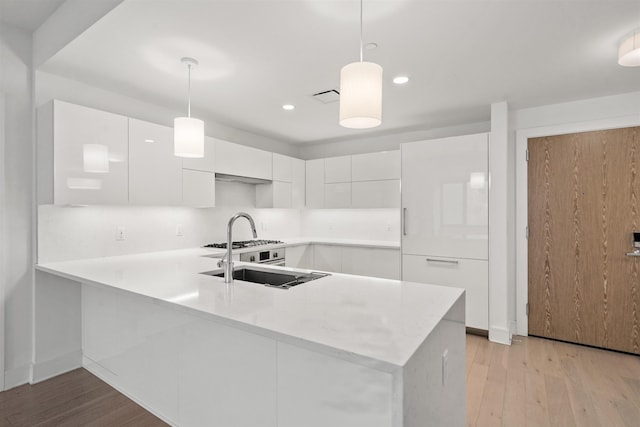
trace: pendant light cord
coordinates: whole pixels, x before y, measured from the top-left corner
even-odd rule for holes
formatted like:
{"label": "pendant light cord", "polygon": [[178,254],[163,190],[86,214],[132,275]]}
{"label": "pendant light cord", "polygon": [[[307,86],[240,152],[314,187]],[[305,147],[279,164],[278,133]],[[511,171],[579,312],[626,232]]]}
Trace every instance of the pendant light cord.
{"label": "pendant light cord", "polygon": [[188,67],[188,116],[190,119],[190,104],[191,98],[190,93],[191,85],[190,81],[191,77],[191,68],[192,66],[189,62]]}
{"label": "pendant light cord", "polygon": [[360,62],[363,62],[363,0],[360,0]]}

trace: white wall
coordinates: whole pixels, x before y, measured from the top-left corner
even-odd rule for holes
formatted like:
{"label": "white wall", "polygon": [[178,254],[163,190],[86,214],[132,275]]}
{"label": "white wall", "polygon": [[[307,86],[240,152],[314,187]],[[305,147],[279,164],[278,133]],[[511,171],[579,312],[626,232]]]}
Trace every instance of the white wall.
{"label": "white wall", "polygon": [[31,35],[2,23],[0,27],[0,92],[4,93],[5,100],[4,135],[4,161],[2,165],[2,179],[5,187],[2,216],[3,222],[1,241],[6,260],[0,271],[0,286],[4,287],[3,291],[5,306],[4,331],[5,389],[28,380],[32,351],[31,339],[32,321],[32,249],[33,151],[31,102],[32,98],[31,73],[30,61],[31,55]]}

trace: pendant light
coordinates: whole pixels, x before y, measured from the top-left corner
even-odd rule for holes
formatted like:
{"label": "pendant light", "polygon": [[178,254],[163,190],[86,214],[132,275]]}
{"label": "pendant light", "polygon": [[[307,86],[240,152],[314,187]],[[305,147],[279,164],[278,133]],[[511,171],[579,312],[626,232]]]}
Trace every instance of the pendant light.
{"label": "pendant light", "polygon": [[349,128],[362,129],[375,127],[380,125],[382,121],[382,67],[375,63],[363,61],[363,9],[361,0],[360,5],[360,61],[346,65],[341,69],[340,82],[340,111],[339,122],[341,126]]}
{"label": "pendant light", "polygon": [[619,57],[618,61],[619,65],[631,67],[640,66],[640,29],[635,31],[622,42],[619,47],[618,57]]}
{"label": "pendant light", "polygon": [[174,154],[179,157],[196,158],[200,158],[204,157],[204,124],[202,120],[191,118],[190,109],[191,68],[198,64],[196,59],[185,57],[180,61],[188,66],[188,113],[187,117],[179,117],[174,119]]}

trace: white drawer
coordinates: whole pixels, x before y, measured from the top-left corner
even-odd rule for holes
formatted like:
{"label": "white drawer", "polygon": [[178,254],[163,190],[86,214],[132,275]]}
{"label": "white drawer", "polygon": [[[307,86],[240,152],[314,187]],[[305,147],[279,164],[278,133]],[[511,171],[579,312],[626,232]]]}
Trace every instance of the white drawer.
{"label": "white drawer", "polygon": [[464,288],[466,296],[465,304],[466,308],[466,326],[481,329],[488,330],[488,261],[482,260],[463,259],[416,255],[403,255],[402,262],[403,280],[438,285]]}

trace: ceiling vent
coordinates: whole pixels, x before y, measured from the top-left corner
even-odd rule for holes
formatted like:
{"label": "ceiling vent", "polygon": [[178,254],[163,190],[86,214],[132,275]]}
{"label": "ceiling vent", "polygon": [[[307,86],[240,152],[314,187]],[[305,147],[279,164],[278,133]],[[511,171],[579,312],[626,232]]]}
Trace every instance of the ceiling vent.
{"label": "ceiling vent", "polygon": [[335,89],[319,92],[312,95],[312,98],[324,104],[331,103],[339,101],[340,93]]}

